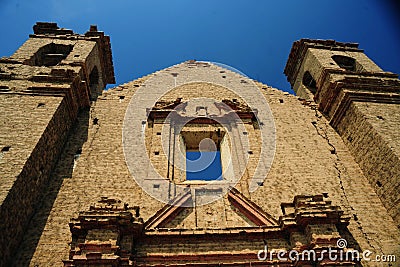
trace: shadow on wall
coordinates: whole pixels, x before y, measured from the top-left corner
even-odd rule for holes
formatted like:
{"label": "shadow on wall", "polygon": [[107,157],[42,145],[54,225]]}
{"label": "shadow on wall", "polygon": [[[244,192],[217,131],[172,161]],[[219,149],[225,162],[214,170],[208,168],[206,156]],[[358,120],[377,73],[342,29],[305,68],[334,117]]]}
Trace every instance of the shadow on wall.
{"label": "shadow on wall", "polygon": [[29,266],[47,221],[58,193],[63,183],[64,179],[68,179],[72,177],[74,166],[81,153],[83,144],[88,140],[88,133],[90,113],[90,109],[84,109],[79,112],[77,120],[69,132],[68,138],[63,150],[54,170],[53,171],[50,176],[49,182],[42,194],[41,201],[37,207],[35,212],[29,223],[28,229],[24,234],[23,239],[18,248],[16,254],[12,258],[13,262],[7,266]]}

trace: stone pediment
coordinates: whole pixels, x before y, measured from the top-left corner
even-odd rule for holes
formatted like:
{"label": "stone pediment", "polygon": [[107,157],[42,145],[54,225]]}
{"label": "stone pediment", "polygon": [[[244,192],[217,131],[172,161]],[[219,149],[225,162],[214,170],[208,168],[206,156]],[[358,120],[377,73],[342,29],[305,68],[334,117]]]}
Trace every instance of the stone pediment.
{"label": "stone pediment", "polygon": [[[263,209],[247,198],[235,188],[230,188],[226,198],[235,210],[237,212],[247,221],[251,222],[256,226],[278,226],[278,221],[271,215],[262,210]],[[184,206],[185,202],[189,201],[193,201],[193,195],[189,187],[185,192],[170,201],[172,202],[168,204],[158,211],[148,220],[144,224],[146,229],[163,228],[168,228],[168,226],[184,209],[191,209],[191,207]]]}
{"label": "stone pediment", "polygon": [[221,119],[234,116],[238,116],[240,118],[246,118],[255,119],[257,114],[257,110],[252,108],[236,99],[228,100],[230,99],[223,99],[222,101],[218,102],[213,99],[199,98],[184,102],[181,97],[173,101],[157,101],[152,109],[147,108],[147,113],[150,118],[164,118],[173,113],[173,116],[184,118],[210,118]]}

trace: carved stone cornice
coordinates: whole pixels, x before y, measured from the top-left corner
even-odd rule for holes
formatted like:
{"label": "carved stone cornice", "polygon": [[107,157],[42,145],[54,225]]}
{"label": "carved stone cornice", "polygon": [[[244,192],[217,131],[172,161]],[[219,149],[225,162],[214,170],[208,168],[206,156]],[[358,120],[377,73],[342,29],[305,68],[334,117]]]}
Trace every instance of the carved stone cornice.
{"label": "carved stone cornice", "polygon": [[141,235],[143,230],[143,220],[140,216],[138,207],[131,208],[119,200],[103,197],[99,202],[91,206],[89,211],[80,212],[78,217],[71,220],[70,225],[72,236],[71,248],[68,260],[64,260],[64,266],[86,266],[90,265],[97,266],[130,266],[134,242],[135,238]]}
{"label": "carved stone cornice", "polygon": [[[231,188],[228,198],[231,203],[248,218],[257,218],[258,226],[213,229],[194,228],[196,229],[162,228],[177,216],[184,203],[192,197],[189,189],[160,210],[144,224],[138,213],[138,208],[131,209],[120,201],[112,199],[104,198],[98,203],[91,206],[89,211],[81,212],[77,218],[72,220],[70,224],[72,235],[72,240],[69,260],[64,261],[64,266],[182,266],[208,266],[212,265],[241,266],[251,263],[252,266],[311,266],[317,262],[324,265],[354,266],[358,264],[358,259],[331,259],[324,251],[334,248],[337,255],[350,248],[338,247],[337,243],[350,220],[339,207],[334,205],[322,195],[304,195],[296,196],[293,202],[281,204],[283,214],[278,221],[263,211],[260,207],[242,195],[238,190]],[[300,254],[311,250],[315,251],[316,260],[310,259],[292,260],[288,258],[290,251],[296,251]],[[258,249],[245,248],[253,242],[261,245]],[[233,243],[237,244],[241,243],[244,247],[240,249],[231,249]],[[259,251],[265,252],[265,259],[258,258]],[[223,245],[218,249],[214,249],[215,244]],[[276,253],[285,249],[279,257]]]}

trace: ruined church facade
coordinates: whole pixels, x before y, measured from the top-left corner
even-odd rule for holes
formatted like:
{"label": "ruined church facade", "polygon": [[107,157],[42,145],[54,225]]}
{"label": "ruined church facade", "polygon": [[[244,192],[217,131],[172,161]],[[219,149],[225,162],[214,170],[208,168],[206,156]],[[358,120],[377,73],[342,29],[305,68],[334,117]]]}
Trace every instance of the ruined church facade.
{"label": "ruined church facade", "polygon": [[[323,40],[302,39],[294,43],[284,71],[295,92],[295,96],[256,81],[233,69],[217,63],[190,60],[105,91],[105,85],[115,83],[110,38],[93,26],[83,35],[59,27],[54,23],[37,23],[30,38],[11,56],[0,58],[0,163],[1,181],[0,266],[319,266],[377,266],[376,255],[400,256],[400,122],[400,82],[396,74],[385,72],[364,54],[357,44]],[[219,164],[220,176],[209,179],[209,174],[194,179],[191,175],[206,168],[210,154]],[[369,251],[370,259],[349,257],[347,253]],[[188,153],[199,153],[204,160],[187,160]],[[300,257],[304,251],[315,253],[315,257]],[[394,261],[383,266],[396,266]]]}

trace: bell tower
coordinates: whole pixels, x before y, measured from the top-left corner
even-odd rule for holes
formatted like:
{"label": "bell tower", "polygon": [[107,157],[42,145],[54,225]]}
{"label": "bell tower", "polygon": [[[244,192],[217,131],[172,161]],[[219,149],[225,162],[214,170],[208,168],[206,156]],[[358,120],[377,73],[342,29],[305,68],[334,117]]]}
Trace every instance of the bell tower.
{"label": "bell tower", "polygon": [[[95,100],[107,84],[115,83],[110,42],[110,38],[97,30],[97,26],[92,25],[89,31],[82,35],[76,34],[71,30],[59,28],[56,23],[48,23],[38,22],[33,28],[34,32],[26,42],[10,57],[2,60],[2,63],[9,63],[31,67],[24,67],[31,69],[30,76],[24,78],[30,81],[38,83],[57,84],[70,82],[74,89],[72,93],[80,94],[81,98],[79,100],[81,107],[88,106],[91,100]],[[15,75],[17,73],[9,73]],[[79,84],[77,78],[79,78]]]}
{"label": "bell tower", "polygon": [[0,195],[0,217],[3,218],[1,231],[0,246],[1,255],[0,260],[0,266],[5,266],[10,260],[19,243],[33,213],[39,202],[43,190],[51,178],[51,174],[67,140],[72,127],[80,114],[87,111],[91,104],[102,92],[106,85],[115,82],[110,43],[110,38],[97,30],[97,26],[91,26],[89,31],[82,35],[75,33],[71,30],[59,28],[56,23],[46,23],[38,22],[33,28],[34,33],[30,37],[13,55],[0,59],[0,136],[0,164],[2,184]]}
{"label": "bell tower", "polygon": [[329,121],[331,125],[341,136],[344,142],[349,148],[353,156],[374,188],[397,225],[400,226],[400,136],[398,126],[400,119],[400,82],[397,74],[384,71],[365,55],[356,43],[343,43],[330,40],[318,40],[302,39],[294,43],[284,72],[293,89],[299,97],[308,100],[314,100],[319,110]]}

